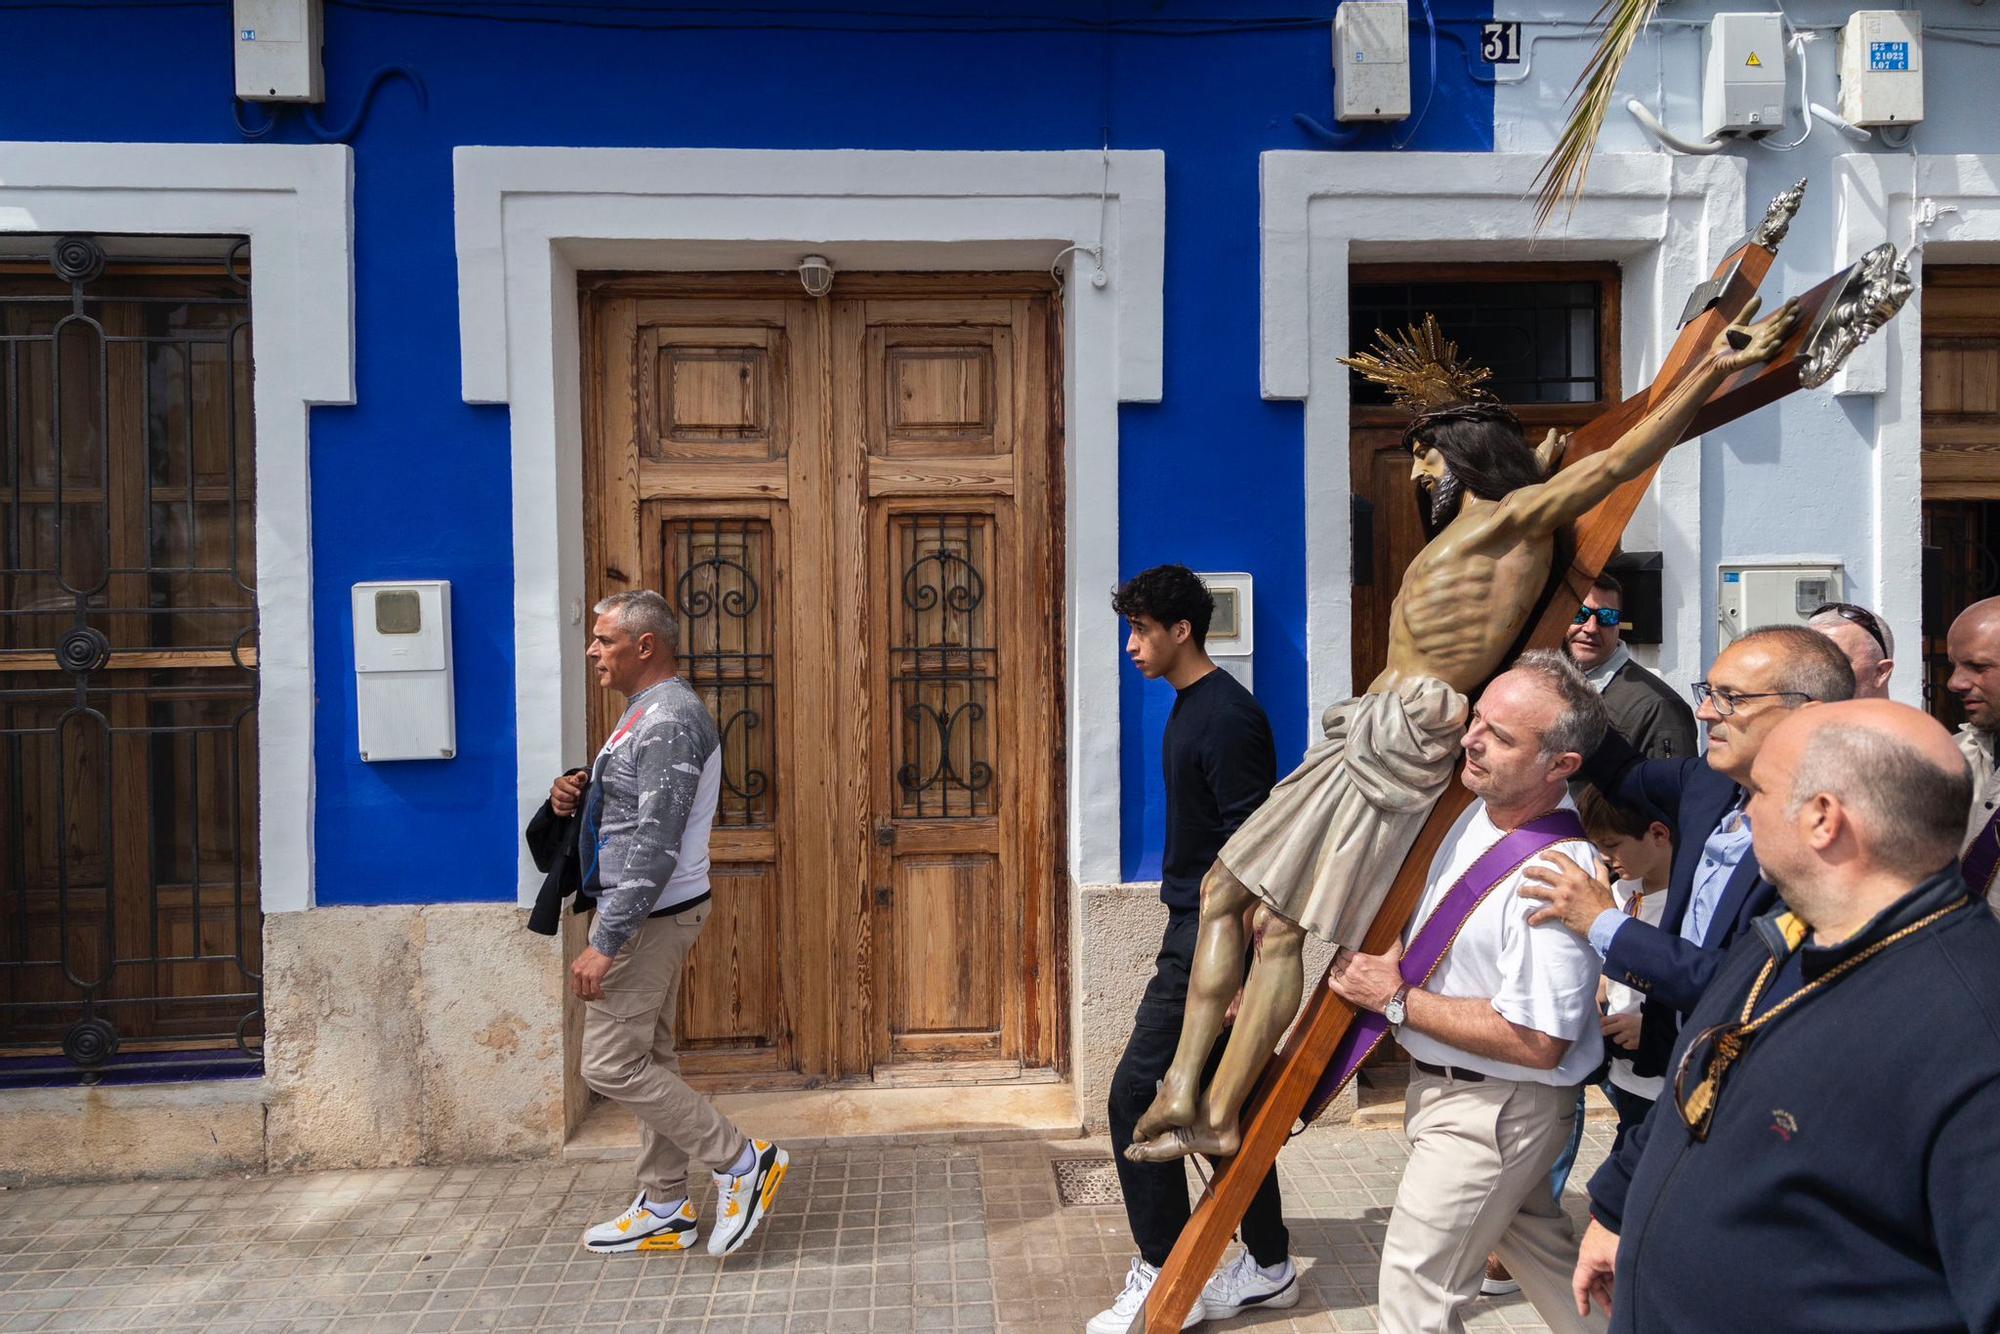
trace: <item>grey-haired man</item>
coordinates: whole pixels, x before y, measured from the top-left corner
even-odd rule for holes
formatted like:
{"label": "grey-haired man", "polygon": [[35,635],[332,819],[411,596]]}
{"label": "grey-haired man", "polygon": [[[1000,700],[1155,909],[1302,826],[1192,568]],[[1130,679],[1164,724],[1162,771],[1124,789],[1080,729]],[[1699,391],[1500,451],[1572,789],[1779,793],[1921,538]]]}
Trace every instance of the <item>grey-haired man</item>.
{"label": "grey-haired man", "polygon": [[557,815],[583,811],[579,843],[584,890],[597,898],[589,942],[571,968],[571,989],[586,1005],[580,1073],[592,1089],[628,1108],[639,1123],[638,1193],[623,1214],[586,1232],[583,1242],[592,1251],[688,1250],[698,1238],[698,1219],[686,1185],[690,1162],[711,1167],[717,1187],[717,1213],[708,1243],[709,1254],[725,1256],[748,1239],[773,1201],[787,1169],[788,1155],[774,1144],[748,1138],[680,1077],[673,1044],[675,1009],[685,962],[709,912],[709,835],[719,796],[722,762],[717,727],[697,693],[677,674],[678,622],[661,594],[648,590],[614,594],[597,604],[589,655],[598,683],[627,697],[627,705],[588,773],[560,777],[549,792]]}

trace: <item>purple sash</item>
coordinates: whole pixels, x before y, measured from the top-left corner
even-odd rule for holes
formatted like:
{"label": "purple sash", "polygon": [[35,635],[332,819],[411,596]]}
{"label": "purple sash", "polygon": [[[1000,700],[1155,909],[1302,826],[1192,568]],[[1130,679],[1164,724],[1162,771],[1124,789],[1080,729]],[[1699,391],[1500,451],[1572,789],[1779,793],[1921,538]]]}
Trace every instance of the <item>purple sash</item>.
{"label": "purple sash", "polygon": [[[1581,840],[1586,836],[1575,811],[1562,807],[1510,831],[1477,858],[1440,901],[1411,942],[1400,962],[1401,976],[1413,987],[1421,987],[1438,968],[1463,925],[1486,896],[1502,881],[1529,860],[1560,841]],[[1387,1034],[1388,1022],[1381,1013],[1360,1011],[1348,1027],[1315,1088],[1301,1117],[1301,1125],[1309,1125],[1341,1091]]]}
{"label": "purple sash", "polygon": [[1984,896],[1991,886],[1996,869],[2000,869],[2000,811],[1996,811],[1966,850],[1961,859],[1962,877],[1976,896]]}

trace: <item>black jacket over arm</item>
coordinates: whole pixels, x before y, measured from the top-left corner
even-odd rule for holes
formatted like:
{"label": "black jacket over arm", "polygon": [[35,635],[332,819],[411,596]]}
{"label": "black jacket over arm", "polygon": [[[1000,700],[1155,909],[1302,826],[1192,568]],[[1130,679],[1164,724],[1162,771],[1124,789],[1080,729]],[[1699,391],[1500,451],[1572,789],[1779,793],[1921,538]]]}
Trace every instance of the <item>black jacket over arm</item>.
{"label": "black jacket over arm", "polygon": [[1681,938],[1680,932],[1691,902],[1705,843],[1743,792],[1731,779],[1710,768],[1704,759],[1647,760],[1616,732],[1610,732],[1584,766],[1583,774],[1617,804],[1655,815],[1671,827],[1675,844],[1668,894],[1661,922],[1656,928],[1634,918],[1619,926],[1605,959],[1604,975],[1643,993],[1641,1046],[1633,1058],[1637,1073],[1660,1074],[1682,1015],[1694,1009],[1729,946],[1777,903],[1776,889],[1763,878],[1753,850],[1746,850],[1725,886],[1700,946]]}
{"label": "black jacket over arm", "polygon": [[1627,661],[1599,691],[1612,727],[1648,759],[1682,759],[1697,756],[1697,727],[1692,709],[1662,679],[1634,661]]}
{"label": "black jacket over arm", "polygon": [[558,931],[562,899],[575,895],[574,913],[583,913],[594,907],[594,898],[581,892],[581,863],[578,847],[578,838],[581,821],[579,815],[557,816],[546,799],[525,829],[525,839],[534,864],[546,874],[527,924],[531,931],[552,937]]}
{"label": "black jacket over arm", "polygon": [[[1619,1234],[1613,1332],[1810,1330],[1817,1334],[2000,1331],[2000,931],[2000,920],[1970,896],[1954,865],[1918,886],[1847,942],[1823,950],[1807,944],[1787,967],[1804,983],[1940,907],[1963,905],[1802,1000],[1754,1037],[1723,1081],[1706,1141],[1691,1139],[1669,1089],[1590,1183],[1593,1216]],[[1773,916],[1735,945],[1675,1047],[1674,1060],[1707,1026],[1736,1018],[1761,967],[1791,954]]]}

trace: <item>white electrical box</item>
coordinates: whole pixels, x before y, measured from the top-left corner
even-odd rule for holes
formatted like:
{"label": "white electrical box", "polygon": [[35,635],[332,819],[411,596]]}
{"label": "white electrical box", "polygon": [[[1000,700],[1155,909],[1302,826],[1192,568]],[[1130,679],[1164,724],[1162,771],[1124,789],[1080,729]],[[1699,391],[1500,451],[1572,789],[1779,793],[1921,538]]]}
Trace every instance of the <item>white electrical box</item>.
{"label": "white electrical box", "polygon": [[1921,14],[1917,11],[1869,10],[1852,13],[1842,30],[1840,44],[1840,115],[1857,127],[1915,123],[1924,119]]}
{"label": "white electrical box", "polygon": [[324,102],[322,52],[322,0],[234,0],[235,97],[248,101],[319,103]]}
{"label": "white electrical box", "polygon": [[1786,52],[1781,14],[1775,13],[1719,13],[1712,16],[1704,35],[1703,132],[1706,137],[1763,137],[1784,128],[1787,101]]}
{"label": "white electrical box", "polygon": [[1402,120],[1411,112],[1411,87],[1408,8],[1404,0],[1346,0],[1337,8],[1333,28],[1333,53],[1336,89],[1336,119],[1341,122]]}
{"label": "white electrical box", "polygon": [[1804,625],[1816,609],[1827,602],[1844,600],[1844,570],[1838,563],[1799,563],[1759,565],[1724,565],[1719,568],[1718,615],[1724,644],[1751,630],[1774,625]]}
{"label": "white electrical box", "polygon": [[1253,578],[1249,573],[1226,572],[1197,574],[1214,599],[1215,607],[1206,641],[1206,651],[1219,667],[1229,672],[1247,689],[1254,689],[1252,664],[1254,649],[1253,618]]}
{"label": "white electrical box", "polygon": [[455,712],[450,617],[450,584],[445,581],[358,582],[352,588],[359,751],[363,761],[447,759],[455,757]]}

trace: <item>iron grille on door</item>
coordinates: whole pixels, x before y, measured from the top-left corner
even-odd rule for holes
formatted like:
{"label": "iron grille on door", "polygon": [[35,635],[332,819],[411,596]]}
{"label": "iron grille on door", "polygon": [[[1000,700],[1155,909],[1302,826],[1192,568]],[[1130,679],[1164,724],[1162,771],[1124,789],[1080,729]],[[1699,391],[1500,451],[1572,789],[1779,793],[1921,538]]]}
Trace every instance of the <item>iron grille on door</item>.
{"label": "iron grille on door", "polygon": [[257,875],[256,727],[257,667],[248,243],[238,238],[151,239],[143,255],[122,239],[71,236],[0,241],[0,735],[0,865],[6,877],[0,949],[0,1082],[255,1067],[261,1062],[261,921]]}

